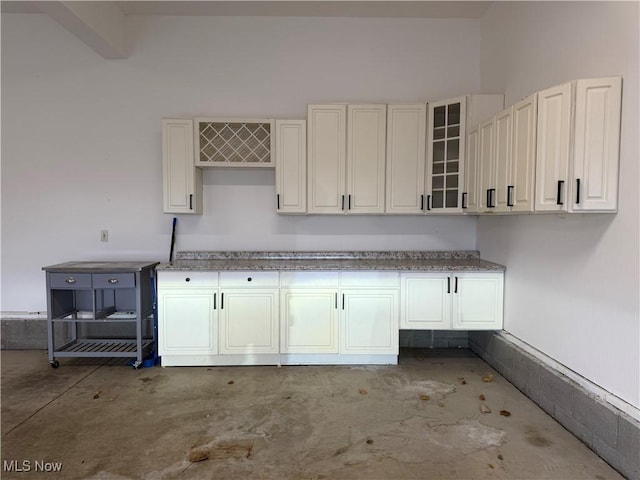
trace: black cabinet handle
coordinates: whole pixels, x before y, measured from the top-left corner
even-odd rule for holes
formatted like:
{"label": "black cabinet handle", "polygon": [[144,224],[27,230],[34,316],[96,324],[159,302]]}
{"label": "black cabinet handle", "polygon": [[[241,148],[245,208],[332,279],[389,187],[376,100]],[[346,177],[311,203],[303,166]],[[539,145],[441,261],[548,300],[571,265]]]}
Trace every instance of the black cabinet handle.
{"label": "black cabinet handle", "polygon": [[454,293],[457,293],[458,291],[458,278],[456,275],[455,279],[454,288]]}
{"label": "black cabinet handle", "polygon": [[193,194],[190,194],[189,197],[189,209],[192,210],[193,208]]}
{"label": "black cabinet handle", "polygon": [[467,202],[467,198],[468,194],[465,192],[462,193],[461,201],[461,205],[462,209],[464,209],[468,208]]}
{"label": "black cabinet handle", "polygon": [[490,189],[487,189],[486,192],[486,207],[489,208],[490,206]]}
{"label": "black cabinet handle", "polygon": [[343,294],[342,297],[342,310],[346,309],[345,308],[345,294]]}
{"label": "black cabinet handle", "polygon": [[557,185],[557,205],[563,205],[562,198],[562,189],[564,182],[563,180],[558,180]]}
{"label": "black cabinet handle", "polygon": [[579,204],[580,202],[580,193],[581,181],[578,177],[578,179],[576,179],[576,204]]}
{"label": "black cabinet handle", "polygon": [[449,276],[447,279],[447,293],[451,293],[451,279]]}
{"label": "black cabinet handle", "polygon": [[335,309],[338,309],[338,294],[336,291],[335,296]]}
{"label": "black cabinet handle", "polygon": [[213,309],[216,310],[216,293],[214,293],[213,298]]}
{"label": "black cabinet handle", "polygon": [[185,282],[190,282],[191,281],[190,277],[186,277],[185,280]]}
{"label": "black cabinet handle", "polygon": [[427,200],[426,205],[427,211],[430,211],[431,209],[431,195],[427,195]]}
{"label": "black cabinet handle", "polygon": [[348,198],[348,210],[352,209],[351,208],[351,196],[349,193]]}
{"label": "black cabinet handle", "polygon": [[221,303],[220,308],[221,310],[224,309],[224,293],[221,293]]}
{"label": "black cabinet handle", "polygon": [[424,194],[420,195],[420,210],[423,211],[424,209],[424,195],[422,195]]}
{"label": "black cabinet handle", "polygon": [[341,210],[344,210],[344,205],[345,195],[342,195],[341,200]]}
{"label": "black cabinet handle", "polygon": [[490,198],[491,202],[490,206],[491,208],[495,208],[496,204],[495,205],[496,195],[495,196],[496,190],[497,189],[493,188],[491,189],[490,190]]}
{"label": "black cabinet handle", "polygon": [[510,185],[507,188],[507,205],[508,207],[512,207],[514,206],[513,201],[513,194],[514,186]]}
{"label": "black cabinet handle", "polygon": [[280,208],[280,194],[277,194],[277,210],[281,209]]}

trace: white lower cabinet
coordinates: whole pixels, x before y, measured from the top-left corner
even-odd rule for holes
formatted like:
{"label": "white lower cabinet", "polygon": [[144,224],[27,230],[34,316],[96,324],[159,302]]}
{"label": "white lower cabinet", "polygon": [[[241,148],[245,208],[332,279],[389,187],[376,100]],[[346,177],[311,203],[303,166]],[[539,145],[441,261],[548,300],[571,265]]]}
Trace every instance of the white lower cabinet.
{"label": "white lower cabinet", "polygon": [[281,352],[287,354],[335,354],[339,353],[338,336],[338,329],[337,288],[332,289],[312,288],[287,288],[281,290]]}
{"label": "white lower cabinet", "polygon": [[398,288],[394,289],[354,289],[342,290],[342,312],[340,326],[340,353],[347,354],[386,354],[395,355],[399,354],[398,313]]}
{"label": "white lower cabinet", "polygon": [[337,364],[396,364],[399,351],[399,329],[447,330],[452,329],[477,330],[502,328],[503,272],[467,272],[457,273],[378,271],[316,271],[250,272],[234,271],[212,272],[182,271],[158,271],[158,336],[159,352],[163,366],[212,365]]}
{"label": "white lower cabinet", "polygon": [[159,271],[158,276],[158,350],[159,356],[166,357],[188,355],[218,355],[218,318],[216,304],[218,297],[218,272],[171,272]]}
{"label": "white lower cabinet", "polygon": [[221,289],[220,318],[220,354],[275,354],[279,353],[278,330],[278,289],[245,289],[239,288],[237,289]]}
{"label": "white lower cabinet", "polygon": [[495,330],[502,329],[503,321],[503,272],[459,272],[452,274],[423,272],[425,273],[401,273],[401,291],[402,291],[400,328],[412,330],[448,330],[452,329],[471,330]]}

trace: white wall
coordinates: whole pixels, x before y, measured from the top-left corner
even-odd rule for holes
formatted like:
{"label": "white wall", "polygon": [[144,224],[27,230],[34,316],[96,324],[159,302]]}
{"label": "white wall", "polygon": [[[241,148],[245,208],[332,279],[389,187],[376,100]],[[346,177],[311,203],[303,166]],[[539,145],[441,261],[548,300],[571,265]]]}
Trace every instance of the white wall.
{"label": "white wall", "polygon": [[511,3],[495,2],[481,20],[481,81],[483,88],[504,91],[507,105],[533,92],[572,79],[613,75],[623,75],[623,97],[619,205],[618,214],[528,216],[479,218],[477,235],[478,247],[483,257],[506,265],[505,306],[505,329],[601,387],[635,406],[640,406],[640,333],[639,306],[640,284],[639,186],[638,109],[639,10],[637,2],[541,2]]}
{"label": "white wall", "polygon": [[[126,60],[105,60],[44,14],[2,14],[2,311],[44,311],[46,306],[42,266],[70,260],[119,259],[168,260],[172,215],[161,214],[162,196],[160,121],[162,116],[187,115],[306,117],[306,103],[338,102],[403,102],[432,100],[479,92],[480,24],[478,20],[181,17],[135,16],[128,19],[133,54]],[[204,216],[179,217],[177,249],[298,249],[474,249],[476,220],[472,218],[374,217],[279,217],[274,212],[275,181],[273,171],[210,171],[204,173]],[[109,229],[109,243],[99,242],[99,230]]]}

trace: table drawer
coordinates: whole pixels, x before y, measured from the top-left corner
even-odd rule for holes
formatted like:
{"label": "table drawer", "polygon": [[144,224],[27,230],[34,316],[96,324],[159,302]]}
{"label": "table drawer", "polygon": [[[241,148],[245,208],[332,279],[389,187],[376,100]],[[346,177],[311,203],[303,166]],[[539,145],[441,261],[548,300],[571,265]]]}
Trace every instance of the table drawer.
{"label": "table drawer", "polygon": [[92,275],[89,273],[50,273],[49,279],[50,283],[50,288],[55,289],[83,289],[92,287]]}
{"label": "table drawer", "polygon": [[127,288],[131,288],[135,287],[135,273],[97,273],[93,275],[93,289],[106,289]]}
{"label": "table drawer", "polygon": [[249,271],[225,271],[220,273],[220,287],[279,287],[279,272]]}

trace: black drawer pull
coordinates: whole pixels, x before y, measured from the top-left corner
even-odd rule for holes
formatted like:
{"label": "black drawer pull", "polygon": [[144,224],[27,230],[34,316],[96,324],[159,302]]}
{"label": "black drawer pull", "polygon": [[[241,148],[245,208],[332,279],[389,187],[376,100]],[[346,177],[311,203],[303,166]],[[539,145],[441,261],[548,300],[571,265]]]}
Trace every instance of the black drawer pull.
{"label": "black drawer pull", "polygon": [[514,186],[510,185],[507,188],[507,205],[508,207],[512,207],[514,206],[513,201],[513,194]]}
{"label": "black drawer pull", "polygon": [[252,280],[252,277],[248,277],[247,280],[249,282],[253,281]]}
{"label": "black drawer pull", "polygon": [[186,277],[185,280],[185,282],[189,282],[192,280],[188,277]]}
{"label": "black drawer pull", "polygon": [[562,194],[562,189],[564,182],[563,180],[558,180],[557,185],[557,205],[563,205],[562,198],[561,200]]}

